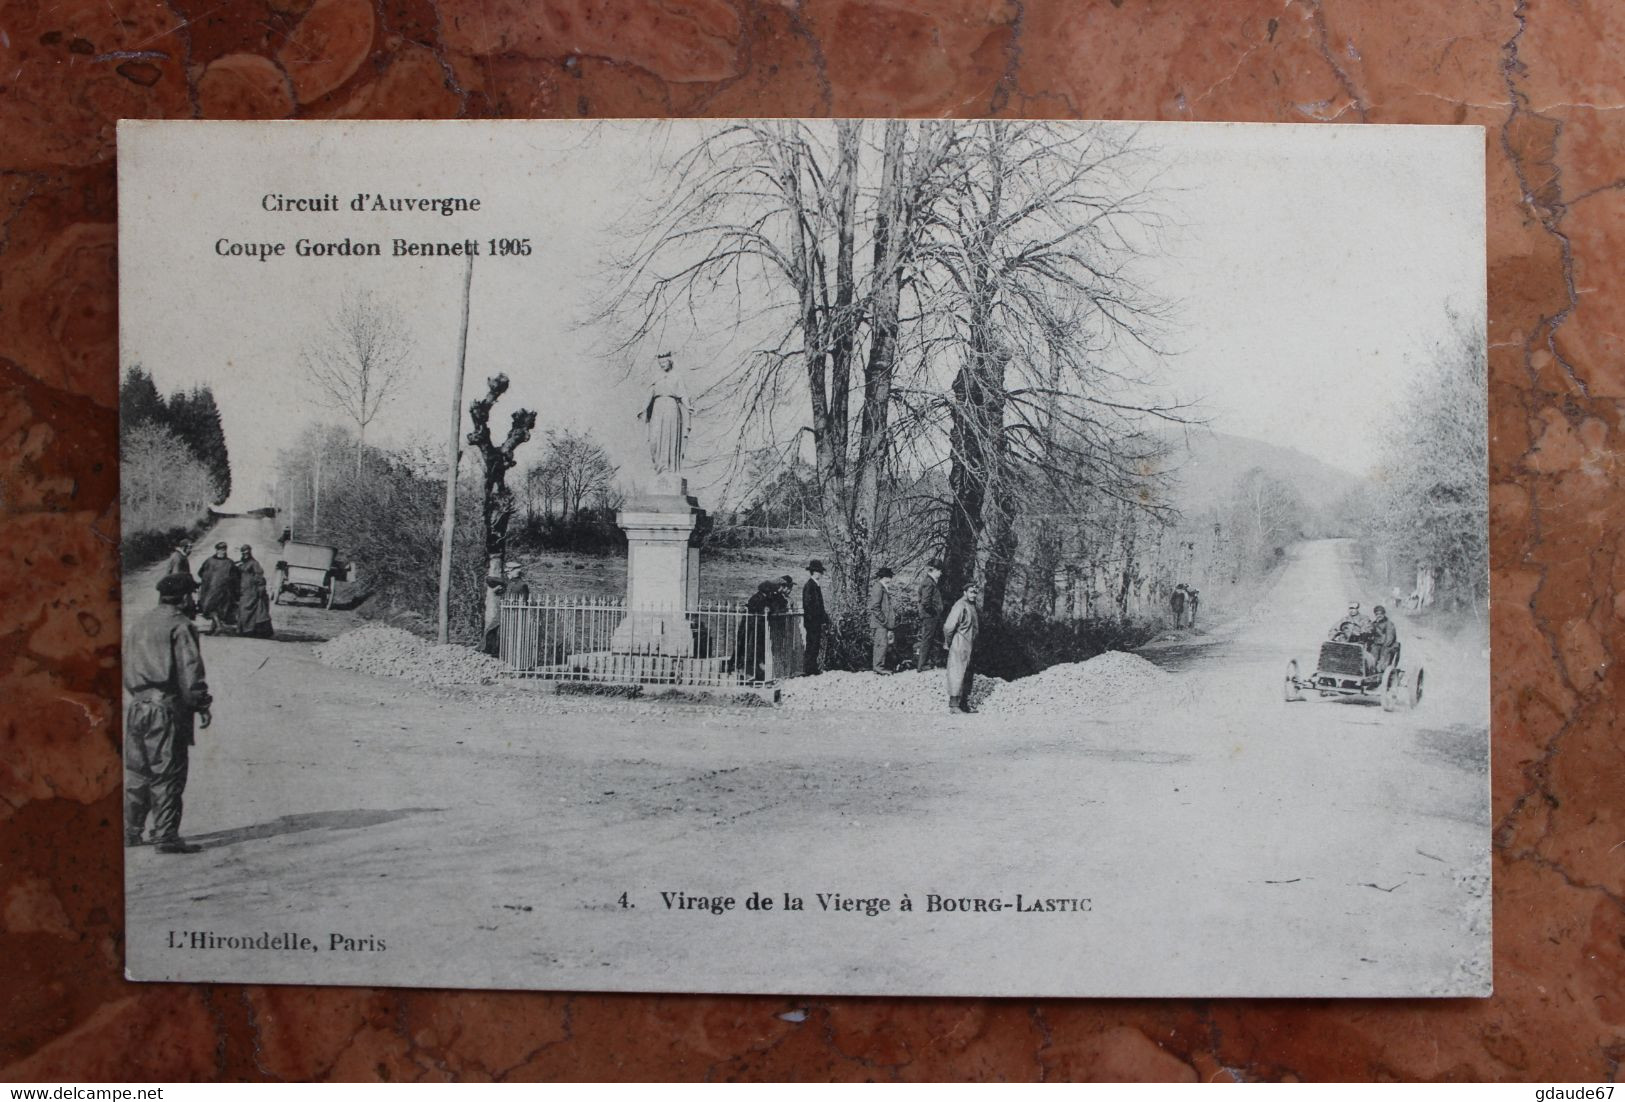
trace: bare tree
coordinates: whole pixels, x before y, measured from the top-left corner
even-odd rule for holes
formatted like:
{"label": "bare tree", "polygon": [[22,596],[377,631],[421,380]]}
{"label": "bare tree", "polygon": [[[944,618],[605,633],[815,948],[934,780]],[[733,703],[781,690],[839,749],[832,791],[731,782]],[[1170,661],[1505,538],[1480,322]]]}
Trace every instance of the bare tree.
{"label": "bare tree", "polygon": [[1453,313],[1448,317],[1448,330],[1435,349],[1430,362],[1416,371],[1386,440],[1378,535],[1390,550],[1390,561],[1406,564],[1433,577],[1443,598],[1481,611],[1488,599],[1488,411],[1487,356],[1484,335],[1465,319]]}
{"label": "bare tree", "polygon": [[343,488],[342,471],[335,472],[334,456],[342,456],[358,447],[355,436],[347,427],[327,423],[305,426],[289,447],[278,452],[276,467],[279,495],[278,506],[283,510],[285,522],[298,531],[313,535],[322,529],[326,504],[334,493]]}
{"label": "bare tree", "polygon": [[[1128,345],[1154,359],[1163,307],[1133,276],[1133,264],[1154,244],[1160,218],[1145,173],[1150,159],[1131,136],[1103,128],[1007,123],[843,123],[831,127],[799,122],[745,122],[712,131],[668,165],[665,190],[620,258],[605,315],[622,326],[622,352],[662,336],[674,321],[715,329],[721,323],[752,338],[711,390],[745,426],[772,426],[777,409],[804,394],[819,497],[820,523],[832,549],[838,594],[865,584],[895,510],[915,542],[947,543],[951,585],[985,574],[995,612],[1014,556],[1019,505],[1048,485],[1102,485],[1126,499],[1139,497],[1138,471],[1156,450],[1136,426],[1145,417],[1179,418],[1179,410],[1124,397],[1136,381],[1119,351]],[[949,486],[946,503],[906,487]],[[736,462],[759,442],[743,433]]]}
{"label": "bare tree", "polygon": [[866,574],[869,561],[883,538],[880,495],[889,462],[893,460],[896,440],[907,428],[892,421],[894,390],[905,338],[903,311],[905,294],[912,291],[913,276],[932,205],[940,200],[950,178],[959,132],[948,124],[914,123],[914,142],[908,141],[910,127],[898,120],[889,120],[884,133],[879,187],[875,190],[872,288],[868,302],[869,353],[865,367],[859,441],[854,463],[854,482],[850,512],[849,557],[860,575]]}
{"label": "bare tree", "polygon": [[546,463],[536,463],[526,469],[522,482],[522,488],[527,519],[540,515],[546,517],[552,515],[557,490],[553,472]]}
{"label": "bare tree", "polygon": [[1228,528],[1235,556],[1238,577],[1259,573],[1273,563],[1279,551],[1302,536],[1307,509],[1299,493],[1290,483],[1269,474],[1261,468],[1253,467],[1237,478],[1230,495]]}
{"label": "bare tree", "polygon": [[527,471],[526,482],[531,491],[540,495],[544,503],[544,512],[551,512],[551,502],[556,499],[560,504],[561,514],[566,520],[578,516],[585,503],[609,499],[619,469],[610,461],[608,453],[589,433],[549,430],[546,435],[547,448],[542,459]]}
{"label": "bare tree", "polygon": [[661,335],[672,319],[733,305],[732,326],[760,331],[763,337],[743,352],[708,395],[726,394],[741,425],[768,426],[787,391],[804,390],[810,407],[810,434],[822,486],[823,524],[839,561],[850,523],[847,469],[850,374],[856,345],[855,196],[861,122],[837,122],[833,148],[822,138],[823,129],[798,122],[737,122],[712,131],[671,161],[662,174],[667,184],[618,262],[617,281],[605,312],[624,326],[623,350]]}
{"label": "bare tree", "polygon": [[413,345],[403,316],[394,306],[377,298],[370,289],[346,290],[327,318],[321,334],[305,344],[300,353],[301,368],[325,405],[347,417],[356,427],[356,472],[360,475],[366,429],[396,396],[400,386],[410,376]]}
{"label": "bare tree", "polygon": [[[929,219],[917,248],[914,290],[919,316],[918,361],[929,368],[904,395],[917,406],[921,423],[946,420],[951,497],[945,527],[945,584],[955,588],[979,574],[988,612],[999,613],[1016,548],[1016,519],[1025,501],[1084,488],[1158,508],[1155,498],[1139,493],[1161,446],[1141,429],[1145,420],[1184,420],[1182,408],[1142,397],[1133,362],[1160,357],[1168,307],[1135,276],[1135,265],[1155,246],[1163,222],[1149,178],[1152,159],[1133,133],[1100,126],[1058,127],[1048,123],[989,121],[964,124],[945,155],[952,171],[923,215]],[[945,388],[937,366],[953,366]]]}
{"label": "bare tree", "polygon": [[121,495],[122,523],[128,535],[192,524],[215,498],[215,484],[210,473],[185,442],[167,427],[149,420],[125,432],[121,444]]}
{"label": "bare tree", "polygon": [[611,480],[599,484],[594,487],[591,495],[592,507],[605,516],[613,514],[624,507],[626,502],[626,494],[615,481]]}
{"label": "bare tree", "polygon": [[[890,380],[896,364],[900,304],[919,209],[931,202],[935,177],[950,131],[938,124],[885,123],[878,179],[874,179],[872,123],[841,119],[829,125],[777,121],[735,123],[710,132],[664,168],[665,187],[619,259],[605,315],[623,326],[622,351],[661,335],[673,320],[731,308],[733,326],[757,336],[706,395],[732,403],[731,415],[747,426],[773,426],[775,413],[789,398],[804,396],[810,420],[800,431],[811,441],[818,486],[820,522],[831,547],[837,592],[865,584],[877,529],[883,467],[890,450]],[[742,434],[736,461],[761,441]],[[864,395],[855,417],[851,397],[860,381]],[[870,262],[862,265],[866,233]]]}

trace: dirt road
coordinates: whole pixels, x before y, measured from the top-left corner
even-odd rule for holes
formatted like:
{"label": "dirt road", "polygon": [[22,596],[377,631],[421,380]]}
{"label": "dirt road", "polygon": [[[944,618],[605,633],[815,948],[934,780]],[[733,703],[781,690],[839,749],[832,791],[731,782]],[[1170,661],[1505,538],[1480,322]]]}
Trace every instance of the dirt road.
{"label": "dirt road", "polygon": [[[218,710],[194,754],[183,829],[205,850],[189,857],[128,850],[129,963],[139,978],[820,993],[917,990],[1006,994],[1291,995],[1486,994],[1488,987],[1487,661],[1399,624],[1408,659],[1428,664],[1428,698],[1414,715],[1333,701],[1285,705],[1279,691],[1287,657],[1309,658],[1355,587],[1346,547],[1325,541],[1301,546],[1263,603],[1244,621],[1160,650],[1183,683],[1163,699],[1130,701],[1096,714],[1004,719],[570,702],[517,687],[438,693],[320,666],[301,638],[335,628],[347,613],[277,611],[280,640],[210,639],[204,644]],[[192,931],[228,937],[289,934],[297,949],[193,947]],[[817,895],[876,900],[887,905],[825,910]],[[732,908],[678,907],[677,894],[736,900]],[[931,910],[930,897],[967,901],[968,910]],[[752,891],[774,899],[772,911],[745,908]]]}
{"label": "dirt road", "polygon": [[[190,561],[194,575],[217,542],[225,541],[232,561],[238,560],[240,545],[249,544],[273,588],[275,583],[274,569],[278,554],[277,538],[281,527],[267,519],[243,516],[221,517],[210,530],[197,539]],[[281,642],[315,642],[327,639],[355,625],[357,621],[353,613],[340,609],[328,610],[309,600],[296,600],[286,597],[287,604],[272,606],[272,618],[277,640]],[[126,623],[156,603],[155,585],[166,567],[161,563],[126,577],[123,592],[124,619]],[[228,635],[218,642],[248,643]]]}

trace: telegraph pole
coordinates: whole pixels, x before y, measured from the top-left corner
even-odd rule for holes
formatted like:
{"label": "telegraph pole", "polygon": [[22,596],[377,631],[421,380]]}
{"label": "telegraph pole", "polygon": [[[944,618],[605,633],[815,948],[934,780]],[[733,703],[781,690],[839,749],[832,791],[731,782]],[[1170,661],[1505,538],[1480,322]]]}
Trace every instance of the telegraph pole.
{"label": "telegraph pole", "polygon": [[470,252],[466,264],[459,346],[451,406],[451,410],[445,502],[442,527],[440,572],[438,602],[438,642],[443,645],[448,642],[449,612],[453,541],[456,513],[456,488],[461,442],[461,405],[466,359],[473,257]]}

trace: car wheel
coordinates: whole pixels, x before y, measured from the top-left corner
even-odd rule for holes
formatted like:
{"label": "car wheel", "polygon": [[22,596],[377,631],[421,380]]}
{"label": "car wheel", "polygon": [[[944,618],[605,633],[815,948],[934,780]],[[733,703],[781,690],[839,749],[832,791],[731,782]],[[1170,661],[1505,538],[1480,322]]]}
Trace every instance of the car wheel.
{"label": "car wheel", "polygon": [[1397,710],[1399,704],[1401,688],[1401,671],[1396,667],[1390,669],[1385,676],[1381,691],[1381,704],[1384,712],[1393,712]]}

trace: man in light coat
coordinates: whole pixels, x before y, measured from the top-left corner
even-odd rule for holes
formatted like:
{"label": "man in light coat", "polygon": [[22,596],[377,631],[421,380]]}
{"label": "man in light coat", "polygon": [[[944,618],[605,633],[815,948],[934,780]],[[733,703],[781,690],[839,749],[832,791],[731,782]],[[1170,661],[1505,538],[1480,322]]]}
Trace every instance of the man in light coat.
{"label": "man in light coat", "polygon": [[943,625],[944,640],[947,645],[946,680],[949,711],[975,714],[975,710],[971,704],[972,676],[970,671],[975,641],[979,631],[979,587],[973,582],[966,586],[959,600],[955,603]]}
{"label": "man in light coat", "polygon": [[888,567],[883,567],[878,570],[869,594],[867,609],[868,621],[872,636],[872,671],[878,674],[888,674],[892,671],[887,666],[888,651],[893,640],[897,620],[896,605],[893,593],[894,572]]}

